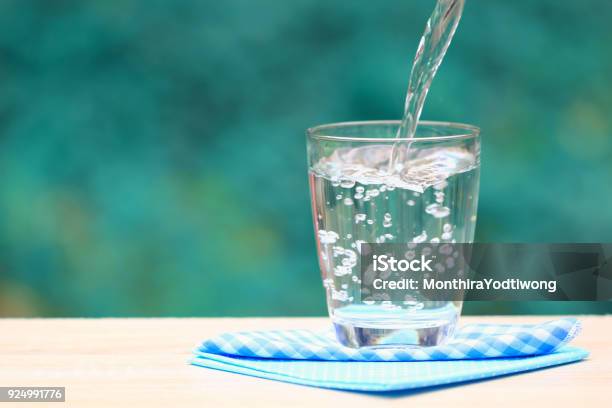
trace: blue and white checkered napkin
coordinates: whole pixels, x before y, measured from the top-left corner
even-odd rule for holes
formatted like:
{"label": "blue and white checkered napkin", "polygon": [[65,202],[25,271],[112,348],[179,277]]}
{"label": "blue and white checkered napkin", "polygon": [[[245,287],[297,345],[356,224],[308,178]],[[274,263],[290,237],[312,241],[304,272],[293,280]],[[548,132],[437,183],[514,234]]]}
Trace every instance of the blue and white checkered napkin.
{"label": "blue and white checkered napkin", "polygon": [[510,325],[476,324],[465,326],[456,334],[452,342],[445,345],[427,348],[405,347],[374,349],[352,349],[341,346],[336,340],[332,332],[315,332],[304,330],[239,332],[224,334],[205,341],[198,349],[192,363],[196,365],[266,378],[321,387],[368,391],[384,391],[416,388],[479,379],[566,363],[583,359],[588,355],[587,351],[565,345],[579,333],[580,323],[572,318],[566,318],[535,325]]}

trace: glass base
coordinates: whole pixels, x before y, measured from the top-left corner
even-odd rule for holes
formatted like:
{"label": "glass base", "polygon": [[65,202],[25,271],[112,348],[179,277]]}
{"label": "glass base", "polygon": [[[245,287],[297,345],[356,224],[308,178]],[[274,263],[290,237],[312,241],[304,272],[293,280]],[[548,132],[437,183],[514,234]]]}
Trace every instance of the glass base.
{"label": "glass base", "polygon": [[405,314],[402,318],[383,318],[379,315],[377,319],[372,319],[372,315],[367,316],[351,313],[350,318],[342,313],[338,313],[332,318],[337,339],[342,345],[353,348],[369,347],[384,348],[396,348],[405,346],[414,347],[427,347],[441,345],[451,339],[454,334],[459,315],[458,310],[448,307],[442,314],[440,310],[416,314],[406,318]]}

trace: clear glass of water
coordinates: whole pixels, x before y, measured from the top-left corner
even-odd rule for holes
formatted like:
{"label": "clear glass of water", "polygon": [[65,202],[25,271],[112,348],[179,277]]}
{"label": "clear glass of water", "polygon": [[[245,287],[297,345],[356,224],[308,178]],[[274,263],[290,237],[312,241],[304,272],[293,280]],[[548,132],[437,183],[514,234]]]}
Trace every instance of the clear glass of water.
{"label": "clear glass of water", "polygon": [[442,344],[452,337],[461,311],[462,301],[422,301],[412,302],[373,301],[362,302],[360,295],[360,243],[472,243],[474,235],[479,187],[480,144],[479,129],[469,125],[439,122],[420,122],[415,139],[395,139],[400,121],[372,121],[331,124],[314,127],[307,131],[309,178],[318,256],[329,311],[339,342],[350,347],[432,346]]}

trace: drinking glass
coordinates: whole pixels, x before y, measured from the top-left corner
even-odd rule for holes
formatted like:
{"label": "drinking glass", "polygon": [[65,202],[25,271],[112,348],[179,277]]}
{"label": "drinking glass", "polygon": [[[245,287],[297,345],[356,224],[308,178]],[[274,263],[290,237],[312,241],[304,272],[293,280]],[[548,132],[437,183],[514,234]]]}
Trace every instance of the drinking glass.
{"label": "drinking glass", "polygon": [[453,336],[461,310],[462,302],[455,299],[447,301],[426,300],[414,292],[413,301],[365,300],[361,297],[360,246],[364,243],[470,243],[474,240],[479,182],[480,131],[476,126],[442,122],[420,122],[414,138],[396,139],[399,121],[369,121],[322,125],[307,130],[307,142],[310,190],[319,264],[326,293],[328,309],[338,340],[347,347],[363,347],[432,346],[442,344]]}

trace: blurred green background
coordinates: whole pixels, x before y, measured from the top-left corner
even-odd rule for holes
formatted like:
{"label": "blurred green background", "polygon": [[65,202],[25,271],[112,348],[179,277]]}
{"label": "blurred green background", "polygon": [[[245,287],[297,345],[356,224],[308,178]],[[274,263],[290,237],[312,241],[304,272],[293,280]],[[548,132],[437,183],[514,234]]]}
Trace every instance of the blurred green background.
{"label": "blurred green background", "polygon": [[[324,295],[316,261],[307,186],[304,129],[321,122],[400,118],[410,65],[433,0],[327,0],[125,1],[121,0],[55,1],[2,0],[0,8],[0,316],[293,315],[325,314]],[[482,179],[477,238],[481,241],[536,242],[612,242],[612,140],[610,119],[612,103],[612,1],[504,0],[469,0],[458,33],[432,87],[423,118],[474,123],[483,129]],[[536,304],[468,304],[467,313],[555,313],[612,311],[610,303]]]}

